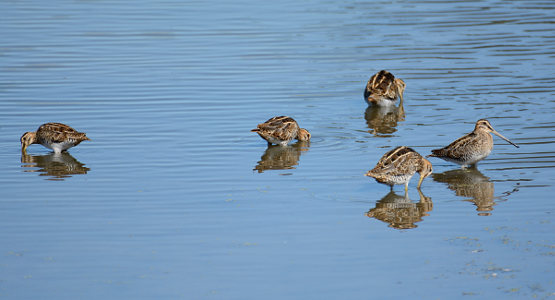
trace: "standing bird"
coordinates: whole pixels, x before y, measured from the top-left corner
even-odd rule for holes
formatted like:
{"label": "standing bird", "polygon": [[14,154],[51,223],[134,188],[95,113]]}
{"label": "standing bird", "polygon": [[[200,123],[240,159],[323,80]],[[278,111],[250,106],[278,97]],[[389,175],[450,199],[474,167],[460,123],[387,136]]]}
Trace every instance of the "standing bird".
{"label": "standing bird", "polygon": [[285,116],[278,116],[270,119],[263,123],[259,124],[256,129],[250,131],[258,133],[261,137],[267,141],[269,145],[274,144],[278,144],[285,147],[291,140],[296,139],[300,141],[310,141],[311,134],[305,128],[299,128],[298,124],[293,118]]}
{"label": "standing bird", "polygon": [[25,132],[20,139],[22,147],[22,152],[26,152],[27,147],[32,144],[41,144],[46,147],[52,149],[55,153],[59,153],[77,145],[86,140],[90,140],[85,133],[79,132],[67,125],[60,123],[46,123],[41,125],[36,132]]}
{"label": "standing bird", "polygon": [[364,97],[365,101],[369,104],[374,103],[378,105],[385,106],[394,105],[397,98],[400,98],[400,104],[402,104],[404,91],[406,86],[405,82],[401,79],[397,78],[392,74],[385,70],[381,70],[370,78],[366,86]]}
{"label": "standing bird", "polygon": [[474,130],[462,137],[456,140],[444,148],[432,150],[432,153],[426,157],[437,157],[447,161],[453,162],[459,164],[464,168],[470,165],[474,165],[481,160],[487,157],[493,149],[493,139],[490,133],[493,133],[517,148],[520,147],[503,136],[494,129],[493,128],[488,120],[484,119],[480,119],[476,123]]}
{"label": "standing bird", "polygon": [[408,192],[408,183],[417,171],[421,175],[417,187],[419,190],[422,183],[423,179],[433,173],[432,164],[413,149],[405,146],[400,146],[388,152],[383,156],[372,170],[369,171],[364,175],[375,178],[377,182],[389,185],[393,191],[393,185],[405,184],[405,192]]}

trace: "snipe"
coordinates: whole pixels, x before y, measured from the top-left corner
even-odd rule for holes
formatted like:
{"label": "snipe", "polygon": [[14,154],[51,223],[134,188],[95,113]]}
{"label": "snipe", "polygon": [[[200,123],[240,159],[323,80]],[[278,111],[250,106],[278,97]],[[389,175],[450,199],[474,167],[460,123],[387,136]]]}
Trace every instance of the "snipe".
{"label": "snipe", "polygon": [[364,175],[375,178],[377,182],[389,185],[393,190],[393,186],[403,184],[405,185],[405,193],[408,189],[408,183],[415,173],[419,173],[420,177],[417,188],[421,186],[423,179],[430,175],[433,171],[431,163],[414,150],[405,146],[400,146],[388,152],[383,156],[372,170],[369,171]]}
{"label": "snipe", "polygon": [[481,119],[476,122],[474,130],[462,137],[456,140],[444,148],[432,150],[432,153],[426,157],[437,157],[447,161],[453,162],[465,167],[473,165],[487,157],[491,152],[493,148],[493,139],[490,133],[492,133],[498,136],[512,145],[518,148],[520,147],[515,144],[496,131],[487,119]]}
{"label": "snipe", "polygon": [[310,141],[311,134],[305,129],[299,127],[297,123],[293,118],[285,116],[278,116],[270,119],[263,123],[258,124],[257,128],[250,131],[257,133],[270,144],[277,144],[283,146],[287,145],[291,140],[296,139],[300,141]]}
{"label": "snipe", "polygon": [[404,81],[385,70],[381,70],[370,78],[366,86],[364,97],[365,101],[369,104],[376,104],[382,106],[394,105],[397,98],[400,98],[402,105],[403,95],[406,85]]}
{"label": "snipe", "polygon": [[21,151],[25,153],[28,146],[32,144],[40,144],[50,149],[54,150],[55,153],[59,153],[77,145],[86,140],[90,140],[85,133],[79,132],[67,125],[60,123],[45,123],[38,128],[36,132],[25,132],[20,139],[22,147]]}

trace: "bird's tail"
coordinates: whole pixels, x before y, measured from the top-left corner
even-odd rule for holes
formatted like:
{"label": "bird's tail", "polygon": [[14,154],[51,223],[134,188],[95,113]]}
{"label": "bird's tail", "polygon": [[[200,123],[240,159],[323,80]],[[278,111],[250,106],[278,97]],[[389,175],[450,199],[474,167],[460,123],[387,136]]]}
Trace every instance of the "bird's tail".
{"label": "bird's tail", "polygon": [[443,153],[443,149],[435,149],[431,150],[432,154],[427,155],[426,158],[431,157],[439,157],[444,156]]}
{"label": "bird's tail", "polygon": [[374,171],[373,169],[365,173],[365,176],[376,178],[376,174],[372,171]]}

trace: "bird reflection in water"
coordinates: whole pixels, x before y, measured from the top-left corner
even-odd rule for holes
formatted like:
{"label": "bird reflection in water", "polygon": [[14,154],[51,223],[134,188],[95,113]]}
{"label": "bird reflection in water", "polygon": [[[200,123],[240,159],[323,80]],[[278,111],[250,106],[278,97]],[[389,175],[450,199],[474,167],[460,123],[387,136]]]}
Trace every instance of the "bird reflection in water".
{"label": "bird reflection in water", "polygon": [[397,123],[405,120],[405,115],[402,100],[398,106],[392,105],[384,106],[372,105],[368,106],[365,112],[365,119],[367,123],[369,129],[369,133],[375,135],[386,134],[391,134],[396,132]]}
{"label": "bird reflection in water", "polygon": [[418,189],[420,200],[419,202],[412,202],[409,198],[407,192],[403,195],[397,195],[394,191],[390,191],[387,195],[377,202],[375,208],[370,209],[366,214],[369,217],[377,219],[390,224],[389,227],[400,229],[410,229],[418,227],[415,223],[422,221],[422,217],[430,215],[428,214],[433,208],[433,204],[430,197],[427,197]]}
{"label": "bird reflection in water", "polygon": [[22,168],[33,168],[31,169],[25,169],[24,172],[36,172],[40,173],[39,176],[48,176],[47,180],[62,180],[76,174],[85,174],[91,169],[84,166],[84,164],[78,161],[67,152],[55,153],[54,152],[44,155],[28,155],[23,152],[21,158]]}
{"label": "bird reflection in water", "polygon": [[433,180],[438,182],[447,183],[449,189],[453,190],[457,196],[467,197],[471,199],[465,200],[473,203],[477,207],[478,215],[485,216],[491,215],[491,212],[496,204],[494,200],[494,183],[489,180],[491,179],[484,175],[475,167],[464,169],[460,169],[452,170],[441,173],[436,173],[432,174]]}
{"label": "bird reflection in water", "polygon": [[253,170],[257,170],[259,174],[267,170],[276,170],[295,169],[296,164],[297,165],[302,152],[308,151],[309,142],[302,142],[300,141],[295,144],[283,147],[278,145],[269,145],[262,156],[260,160]]}

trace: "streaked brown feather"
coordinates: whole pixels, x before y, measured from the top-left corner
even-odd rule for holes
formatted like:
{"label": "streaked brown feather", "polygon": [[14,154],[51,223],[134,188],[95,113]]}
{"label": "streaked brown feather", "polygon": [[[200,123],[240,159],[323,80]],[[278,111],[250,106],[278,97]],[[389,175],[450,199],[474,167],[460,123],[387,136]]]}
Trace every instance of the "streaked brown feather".
{"label": "streaked brown feather", "polygon": [[507,139],[494,130],[488,120],[481,119],[476,122],[475,127],[473,131],[459,138],[445,147],[438,149],[433,149],[428,157],[437,157],[442,159],[460,164],[463,166],[475,164],[489,155],[493,148],[493,136],[489,133],[494,133],[513,145],[518,148],[518,146]]}
{"label": "streaked brown feather", "polygon": [[[80,132],[67,125],[60,123],[52,122],[43,124],[38,128],[36,132],[28,132],[23,135],[21,139],[23,147],[22,150],[25,150],[26,147],[31,144],[40,144],[50,148],[53,144],[58,145],[63,142],[65,146],[61,146],[67,149],[76,146],[86,140],[90,140],[85,133]],[[24,141],[26,145],[23,145]]]}
{"label": "streaked brown feather", "polygon": [[409,174],[414,174],[418,167],[418,163],[422,156],[412,149],[404,146],[400,146],[388,152],[380,159],[376,165],[370,172],[370,173],[380,177],[383,175],[389,176],[393,175],[393,176]]}
{"label": "streaked brown feather", "polygon": [[433,149],[431,157],[444,157],[446,156],[455,159],[463,159],[468,155],[469,147],[473,147],[480,148],[478,144],[483,144],[484,139],[492,139],[491,135],[487,134],[483,135],[483,136],[475,132],[471,132],[459,138],[451,143],[447,146],[440,149]]}
{"label": "streaked brown feather", "polygon": [[405,188],[413,175],[417,172],[420,173],[421,178],[419,182],[419,186],[423,179],[431,174],[432,170],[431,163],[424,158],[417,152],[411,148],[404,146],[399,146],[383,155],[374,168],[365,175],[375,178],[379,182],[392,186],[395,184],[405,184]]}
{"label": "streaked brown feather", "polygon": [[40,142],[55,143],[60,143],[66,141],[71,141],[75,146],[85,140],[88,140],[85,133],[81,133],[69,126],[61,123],[47,123],[40,126],[36,132],[37,138]]}
{"label": "streaked brown feather", "polygon": [[293,118],[286,116],[278,116],[270,119],[263,123],[258,124],[257,128],[250,131],[256,132],[264,139],[270,143],[282,144],[286,144],[290,141],[296,138],[300,129],[297,123]]}
{"label": "streaked brown feather", "polygon": [[394,75],[389,72],[385,70],[382,70],[372,76],[367,83],[365,90],[364,95],[365,100],[370,103],[376,103],[380,104],[384,100],[388,100],[395,101],[395,99],[402,96],[402,92],[404,89],[405,83],[400,79],[396,79]]}

